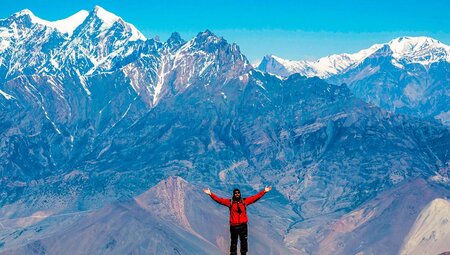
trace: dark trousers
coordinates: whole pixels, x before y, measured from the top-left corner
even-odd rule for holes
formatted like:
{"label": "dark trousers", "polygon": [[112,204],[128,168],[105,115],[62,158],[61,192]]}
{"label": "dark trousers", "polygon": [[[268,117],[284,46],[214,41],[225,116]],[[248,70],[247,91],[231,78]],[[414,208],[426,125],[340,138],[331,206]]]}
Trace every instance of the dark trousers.
{"label": "dark trousers", "polygon": [[230,226],[231,240],[230,251],[230,255],[237,255],[237,250],[238,236],[240,240],[240,249],[241,253],[239,254],[243,255],[246,254],[248,250],[247,241],[247,237],[248,231],[247,224],[241,224],[243,225],[235,226]]}

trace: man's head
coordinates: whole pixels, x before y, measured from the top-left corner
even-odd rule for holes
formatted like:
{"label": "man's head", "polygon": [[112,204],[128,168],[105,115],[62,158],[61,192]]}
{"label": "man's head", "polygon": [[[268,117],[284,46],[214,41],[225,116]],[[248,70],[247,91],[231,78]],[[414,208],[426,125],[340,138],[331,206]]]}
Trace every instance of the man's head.
{"label": "man's head", "polygon": [[233,190],[233,200],[237,201],[241,199],[241,195],[240,190],[236,188],[236,189]]}

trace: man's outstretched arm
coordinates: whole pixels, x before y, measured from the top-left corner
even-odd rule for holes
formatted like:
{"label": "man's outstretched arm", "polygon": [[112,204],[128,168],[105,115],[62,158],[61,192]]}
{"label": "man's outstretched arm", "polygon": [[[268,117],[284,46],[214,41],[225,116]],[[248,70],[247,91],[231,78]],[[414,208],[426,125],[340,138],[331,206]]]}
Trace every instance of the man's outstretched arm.
{"label": "man's outstretched arm", "polygon": [[255,195],[245,198],[244,201],[246,205],[249,205],[255,202],[261,198],[265,194],[271,190],[273,188],[270,186],[268,186],[261,191]]}
{"label": "man's outstretched arm", "polygon": [[209,188],[205,189],[203,191],[210,196],[213,200],[222,205],[229,207],[231,204],[231,203],[230,199],[222,198],[221,198],[217,196],[213,193],[211,192]]}

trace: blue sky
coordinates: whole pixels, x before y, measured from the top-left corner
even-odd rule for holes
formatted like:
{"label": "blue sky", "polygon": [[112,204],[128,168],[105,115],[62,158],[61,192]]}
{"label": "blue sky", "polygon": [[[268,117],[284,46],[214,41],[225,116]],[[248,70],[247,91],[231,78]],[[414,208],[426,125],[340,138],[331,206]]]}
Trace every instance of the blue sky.
{"label": "blue sky", "polygon": [[0,17],[7,17],[13,13],[28,8],[37,16],[49,20],[56,20],[64,18],[82,9],[91,10],[98,5],[132,23],[148,37],[160,36],[161,40],[165,40],[174,31],[180,32],[183,38],[189,39],[199,32],[208,29],[232,42],[236,42],[251,61],[256,61],[267,54],[273,54],[290,59],[313,59],[334,53],[355,52],[376,43],[386,42],[398,36],[430,36],[450,45],[450,20],[448,16],[450,1],[444,0],[421,1],[413,0],[405,1],[383,0],[371,1],[363,0],[359,1],[353,0],[267,1],[243,0],[234,1],[210,0],[188,1],[184,0],[156,1],[118,0],[111,1],[37,0],[2,0],[2,8],[0,8]]}

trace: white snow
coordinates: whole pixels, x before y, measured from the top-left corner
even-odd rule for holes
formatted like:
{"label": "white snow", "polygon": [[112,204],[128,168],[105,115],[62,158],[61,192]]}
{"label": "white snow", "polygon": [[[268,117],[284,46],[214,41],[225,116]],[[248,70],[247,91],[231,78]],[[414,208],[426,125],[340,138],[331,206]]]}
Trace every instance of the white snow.
{"label": "white snow", "polygon": [[47,26],[55,29],[59,31],[64,34],[71,36],[74,30],[85,20],[89,13],[88,11],[82,10],[67,18],[61,20],[53,21],[48,21],[35,16],[30,10],[26,9],[15,14],[15,16],[21,16],[25,15],[30,16],[31,22]]}
{"label": "white snow", "polygon": [[[72,35],[74,30],[80,25],[81,25],[88,16],[89,12],[85,10],[82,10],[67,18],[61,20],[53,21],[48,21],[35,16],[29,9],[25,9],[21,11],[14,14],[16,17],[26,15],[30,17],[32,22],[50,27],[55,29],[64,34]],[[119,21],[124,23],[131,31],[131,36],[129,41],[146,40],[146,37],[133,25],[125,22],[118,16],[112,13],[107,11],[100,6],[96,6],[93,11],[99,19],[103,22],[100,28],[102,30],[106,30],[112,27],[114,23]]]}
{"label": "white snow", "polygon": [[327,78],[344,70],[350,67],[359,63],[367,57],[372,54],[377,50],[383,46],[380,44],[376,44],[369,48],[365,49],[353,54],[349,54],[345,53],[341,54],[335,54],[321,58],[315,61],[307,61],[303,60],[299,61],[287,60],[273,55],[269,56],[279,63],[290,73],[299,73],[306,76],[311,77],[316,76],[322,78]]}
{"label": "white snow", "polygon": [[132,35],[129,40],[131,41],[142,40],[146,40],[146,38],[139,30],[138,31],[134,25],[124,22],[121,18],[116,15],[112,13],[107,11],[101,7],[99,6],[95,6],[94,11],[98,18],[100,18],[103,22],[102,27],[101,25],[100,29],[108,29],[116,22],[121,21],[125,23],[131,30]]}
{"label": "white snow", "polygon": [[30,16],[31,20],[33,21],[34,18],[36,18],[34,14],[28,9],[24,9],[20,11],[13,14],[14,17],[26,16]]}
{"label": "white snow", "polygon": [[111,27],[114,23],[120,19],[121,18],[112,13],[107,11],[101,7],[99,6],[95,6],[94,11],[94,12],[97,16],[99,18],[103,21],[101,28],[107,28]]}
{"label": "white snow", "polygon": [[14,97],[8,94],[2,90],[0,88],[0,94],[6,98],[8,100],[13,99],[11,98],[15,98]]}
{"label": "white snow", "polygon": [[85,10],[82,10],[67,18],[61,20],[53,21],[55,22],[50,22],[52,27],[53,27],[60,31],[60,32],[68,34],[70,36],[72,35],[74,30],[80,25],[81,25],[89,14],[89,12]]}
{"label": "white snow", "polygon": [[266,87],[265,89],[263,82],[259,80],[254,81],[256,82],[256,84],[264,90],[266,91]]}
{"label": "white snow", "polygon": [[97,157],[97,159],[107,151],[109,150],[112,144],[111,141],[107,146],[100,151]]}
{"label": "white snow", "polygon": [[135,68],[131,65],[129,65],[125,67],[124,66],[123,71],[124,75],[129,79],[130,83],[131,86],[133,90],[137,93],[139,93],[139,85],[134,82],[135,80],[139,80],[138,79],[139,72],[135,72],[133,69]]}
{"label": "white snow", "polygon": [[51,120],[48,113],[42,104],[40,104],[41,108],[43,111],[45,116],[51,123],[54,128],[57,132],[57,133],[61,135],[61,132],[54,122]]}
{"label": "white snow", "polygon": [[57,70],[59,67],[59,63],[53,58],[52,59],[51,57],[50,62]]}
{"label": "white snow", "polygon": [[141,40],[145,41],[146,39],[146,38],[134,25],[127,23],[131,29],[132,31],[132,37],[130,37],[129,41],[134,41]]}
{"label": "white snow", "polygon": [[159,70],[158,71],[158,81],[155,87],[155,89],[153,97],[153,105],[156,105],[157,102],[159,98],[158,98],[162,90],[162,88],[165,82],[165,77],[168,72],[167,70],[166,72],[166,66],[169,64],[165,57],[162,57],[161,60],[161,66]]}
{"label": "white snow", "polygon": [[114,128],[117,124],[123,120],[128,113],[132,105],[132,103],[130,103],[126,110],[122,115],[120,119],[111,126],[111,128]]}
{"label": "white snow", "polygon": [[392,59],[391,62],[393,65],[400,69],[404,69],[404,66],[399,63],[396,59]]}
{"label": "white snow", "polygon": [[332,55],[321,58],[315,61],[308,61],[304,60],[298,61],[288,60],[272,55],[267,56],[266,58],[271,58],[282,66],[274,65],[270,65],[266,71],[278,74],[283,67],[289,74],[296,73],[310,77],[317,76],[321,78],[327,78],[335,74],[341,73],[347,69],[357,65],[383,47],[387,46],[391,49],[393,59],[392,64],[399,68],[404,68],[403,64],[417,63],[426,66],[439,61],[445,61],[450,62],[450,46],[444,44],[437,40],[427,37],[400,37],[383,44],[376,44],[367,49],[365,49],[353,54],[349,54],[345,53]]}
{"label": "white snow", "polygon": [[199,75],[202,75],[207,68],[214,64],[214,58],[211,56],[207,56],[207,58],[203,66],[199,72]]}
{"label": "white snow", "polygon": [[48,26],[51,26],[51,22],[42,19],[36,16],[28,9],[25,9],[21,11],[14,14],[15,17],[25,16],[29,16],[31,20],[32,23],[35,23]]}
{"label": "white snow", "polygon": [[10,45],[10,41],[5,38],[8,38],[3,36],[5,35],[10,35],[5,32],[5,33],[2,31],[0,31],[0,52],[2,52],[7,49]]}
{"label": "white snow", "polygon": [[439,41],[432,38],[421,36],[423,37],[400,37],[390,41],[387,44],[393,52],[393,59],[401,60],[407,63],[418,63],[425,66],[429,65],[432,63],[437,62],[442,60],[446,61],[450,61],[450,47],[444,44]]}
{"label": "white snow", "polygon": [[77,70],[75,70],[79,78],[79,80],[83,88],[88,96],[92,95],[91,94],[90,90],[89,90],[85,80],[85,77],[81,75],[79,71]]}

